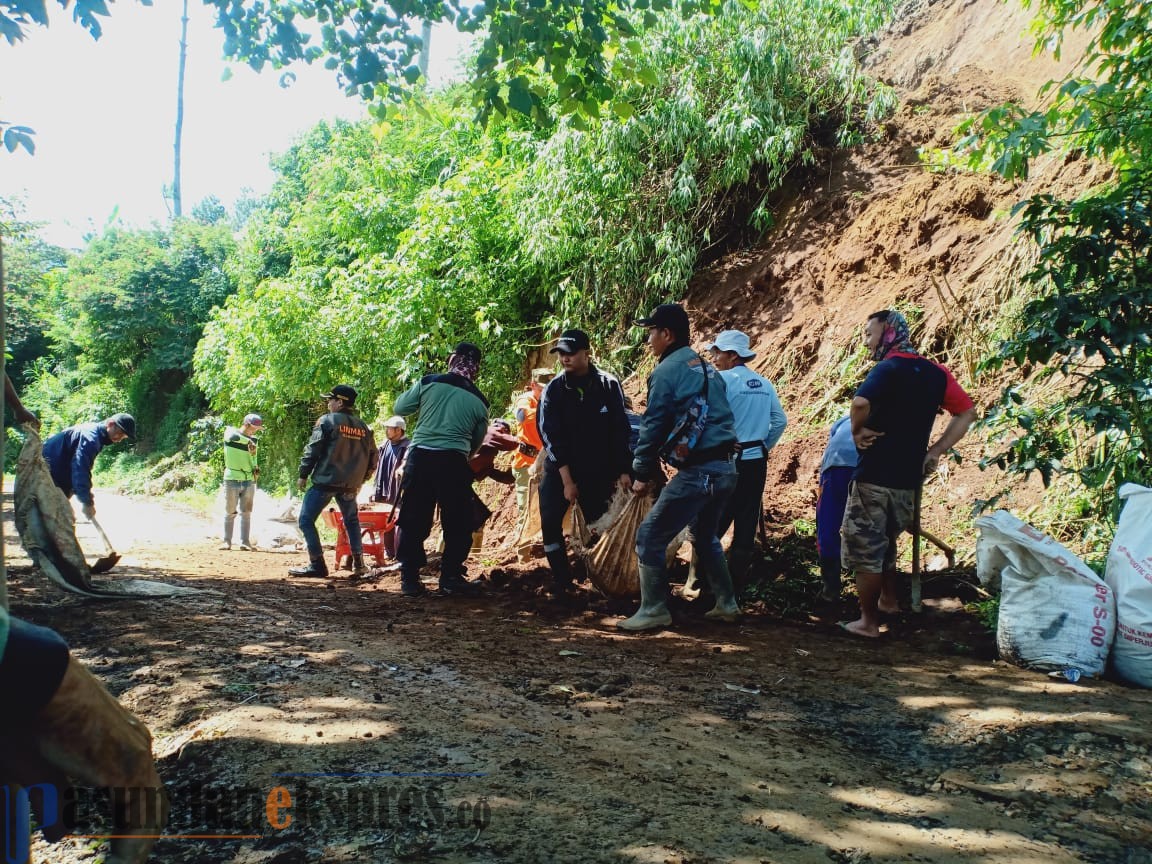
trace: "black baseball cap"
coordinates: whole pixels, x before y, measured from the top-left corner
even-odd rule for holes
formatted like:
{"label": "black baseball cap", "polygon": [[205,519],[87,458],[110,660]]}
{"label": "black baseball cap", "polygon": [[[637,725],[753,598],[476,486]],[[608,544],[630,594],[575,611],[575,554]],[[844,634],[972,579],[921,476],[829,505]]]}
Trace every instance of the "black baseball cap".
{"label": "black baseball cap", "polygon": [[123,431],[128,439],[135,439],[136,435],[136,421],[132,415],[125,413],[117,413],[108,419]]}
{"label": "black baseball cap", "polygon": [[555,346],[550,349],[549,353],[555,353],[572,354],[582,350],[590,350],[590,341],[588,336],[584,331],[577,329],[570,329],[562,333]]}
{"label": "black baseball cap", "polygon": [[677,332],[686,332],[691,328],[687,313],[681,305],[672,303],[658,305],[649,316],[637,319],[635,323],[640,326],[649,328],[653,327],[667,329]]}
{"label": "black baseball cap", "polygon": [[481,363],[482,353],[478,346],[470,342],[465,341],[457,344],[453,351],[453,354],[463,359],[472,361],[477,364]]}
{"label": "black baseball cap", "polygon": [[331,388],[330,392],[322,394],[322,398],[327,399],[337,398],[342,400],[349,405],[353,404],[358,396],[358,392],[352,386],[340,384]]}

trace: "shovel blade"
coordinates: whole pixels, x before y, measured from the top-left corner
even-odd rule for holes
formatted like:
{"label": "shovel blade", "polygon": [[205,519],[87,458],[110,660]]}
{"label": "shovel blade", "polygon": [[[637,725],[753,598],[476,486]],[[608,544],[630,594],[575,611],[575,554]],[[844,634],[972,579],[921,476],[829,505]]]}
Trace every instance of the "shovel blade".
{"label": "shovel blade", "polygon": [[100,558],[90,567],[91,574],[101,574],[109,571],[117,564],[121,557],[118,553],[113,553]]}

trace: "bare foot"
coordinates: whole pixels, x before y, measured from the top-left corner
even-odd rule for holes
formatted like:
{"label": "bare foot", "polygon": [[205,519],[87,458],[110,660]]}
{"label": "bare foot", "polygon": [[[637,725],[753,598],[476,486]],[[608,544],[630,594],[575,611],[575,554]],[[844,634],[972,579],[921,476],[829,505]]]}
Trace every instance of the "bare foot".
{"label": "bare foot", "polygon": [[889,603],[880,600],[877,605],[878,611],[885,614],[898,614],[901,612],[901,608],[897,602]]}
{"label": "bare foot", "polygon": [[879,638],[880,632],[878,628],[864,624],[863,619],[859,619],[851,622],[839,622],[838,627],[846,633],[855,636],[874,639]]}

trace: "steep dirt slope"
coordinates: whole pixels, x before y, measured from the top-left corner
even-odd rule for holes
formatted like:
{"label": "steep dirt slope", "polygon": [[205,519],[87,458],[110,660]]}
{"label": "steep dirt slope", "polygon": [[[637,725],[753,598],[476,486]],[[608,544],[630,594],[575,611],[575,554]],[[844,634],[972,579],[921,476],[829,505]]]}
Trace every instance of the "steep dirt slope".
{"label": "steep dirt slope", "polygon": [[[919,0],[906,6],[888,33],[859,47],[870,73],[895,88],[901,103],[875,142],[835,155],[829,163],[798,178],[779,200],[776,226],[759,247],[734,254],[698,274],[687,294],[699,342],[730,326],[748,331],[759,354],[751,366],[777,382],[793,428],[771,458],[768,509],[782,521],[810,515],[826,424],[842,413],[865,365],[854,354],[867,313],[894,306],[920,314],[915,330],[920,348],[950,366],[964,385],[985,405],[999,392],[999,382],[974,381],[975,363],[990,338],[985,325],[1014,296],[1018,277],[1028,266],[1029,247],[1015,242],[1011,205],[1038,190],[1079,190],[1101,180],[1101,170],[1085,162],[1052,158],[1040,163],[1029,182],[1016,187],[985,176],[928,172],[918,158],[919,150],[947,145],[958,122],[970,113],[1012,98],[1030,102],[1044,82],[1062,76],[1083,50],[1083,40],[1066,45],[1063,64],[1046,57],[1033,58],[1027,11],[993,0]],[[984,446],[972,435],[959,448],[967,464],[931,484],[927,525],[946,534],[965,518],[972,502],[1004,481],[998,472],[981,473],[973,466]],[[1025,486],[1016,497],[1018,507],[1035,501],[1036,489]]]}

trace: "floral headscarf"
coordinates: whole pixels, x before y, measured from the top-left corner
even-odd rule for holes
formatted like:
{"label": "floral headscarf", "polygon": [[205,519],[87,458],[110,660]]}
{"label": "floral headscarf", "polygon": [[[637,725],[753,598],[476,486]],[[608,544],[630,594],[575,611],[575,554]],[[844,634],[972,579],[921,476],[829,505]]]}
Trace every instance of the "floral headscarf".
{"label": "floral headscarf", "polygon": [[882,361],[891,351],[914,354],[918,353],[911,343],[909,326],[905,316],[896,311],[889,311],[884,321],[884,328],[879,345],[873,351],[872,358],[876,361]]}

